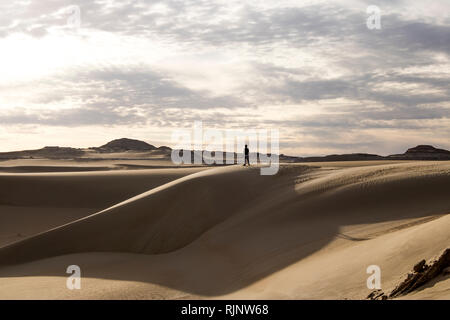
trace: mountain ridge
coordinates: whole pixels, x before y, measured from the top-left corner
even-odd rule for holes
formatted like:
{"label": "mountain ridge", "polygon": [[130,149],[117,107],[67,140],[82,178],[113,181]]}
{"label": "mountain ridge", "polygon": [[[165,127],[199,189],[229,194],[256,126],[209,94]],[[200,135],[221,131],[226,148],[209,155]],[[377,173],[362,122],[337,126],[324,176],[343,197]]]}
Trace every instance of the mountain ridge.
{"label": "mountain ridge", "polygon": [[[74,159],[81,158],[89,152],[104,153],[150,152],[155,155],[171,156],[172,148],[165,146],[158,147],[140,140],[125,138],[112,140],[100,147],[82,148],[77,148],[53,146],[47,146],[41,149],[6,152],[0,152],[0,159],[6,160],[11,159],[43,158],[54,159]],[[334,154],[322,156],[304,157],[291,156],[282,154],[279,155],[281,162],[320,162],[343,161],[386,160],[450,160],[450,151],[443,149],[436,148],[430,145],[417,145],[419,146],[407,149],[405,153],[382,156],[374,154],[364,153]]]}

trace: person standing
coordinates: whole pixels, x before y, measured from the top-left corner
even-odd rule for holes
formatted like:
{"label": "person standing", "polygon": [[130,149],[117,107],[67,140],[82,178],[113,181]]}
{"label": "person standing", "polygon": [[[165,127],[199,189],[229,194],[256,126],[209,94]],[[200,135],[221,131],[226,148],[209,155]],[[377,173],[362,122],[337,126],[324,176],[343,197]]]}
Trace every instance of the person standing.
{"label": "person standing", "polygon": [[244,165],[245,167],[247,163],[250,167],[249,154],[249,149],[247,145],[245,145],[244,153],[245,155],[245,160]]}

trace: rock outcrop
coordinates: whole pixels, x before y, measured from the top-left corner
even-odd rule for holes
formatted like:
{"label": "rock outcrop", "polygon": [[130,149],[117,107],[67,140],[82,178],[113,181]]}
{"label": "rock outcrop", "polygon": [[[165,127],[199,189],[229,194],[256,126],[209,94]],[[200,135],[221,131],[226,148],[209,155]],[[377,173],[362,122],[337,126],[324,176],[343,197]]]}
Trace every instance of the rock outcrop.
{"label": "rock outcrop", "polygon": [[390,299],[405,295],[414,291],[428,282],[441,275],[450,274],[450,248],[447,248],[440,257],[427,263],[426,260],[422,260],[415,265],[412,272],[408,273],[405,280],[395,287],[389,295],[380,290],[375,290],[368,295],[367,299],[374,300],[383,300]]}

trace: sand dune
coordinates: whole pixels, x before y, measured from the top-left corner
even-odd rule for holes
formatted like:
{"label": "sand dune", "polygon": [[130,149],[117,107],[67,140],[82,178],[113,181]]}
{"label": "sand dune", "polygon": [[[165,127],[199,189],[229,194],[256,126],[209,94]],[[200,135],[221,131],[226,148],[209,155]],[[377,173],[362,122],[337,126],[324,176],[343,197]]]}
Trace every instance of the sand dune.
{"label": "sand dune", "polygon": [[[2,221],[0,225],[0,246],[4,245],[73,221],[91,214],[146,191],[150,189],[178,178],[205,169],[185,168],[178,169],[163,169],[131,171],[81,172],[62,173],[58,172],[50,173],[0,174],[0,217]],[[29,166],[35,170],[35,166]]]}
{"label": "sand dune", "polygon": [[5,249],[1,253],[12,252],[12,256],[6,258],[10,262],[21,262],[31,258],[39,258],[67,253],[97,251],[111,251],[145,253],[151,254],[169,252],[189,244],[193,240],[211,227],[249,206],[253,199],[257,198],[258,194],[264,195],[268,192],[274,177],[268,177],[260,176],[257,167],[249,170],[233,167],[212,169],[187,176],[153,189],[86,218],[21,242],[16,245],[21,248],[28,245],[47,249],[43,250],[30,249],[31,256],[27,253],[22,257],[13,246]]}
{"label": "sand dune", "polygon": [[[418,260],[431,258],[450,245],[450,205],[448,194],[450,183],[450,162],[402,162],[363,166],[357,163],[352,166],[284,165],[277,176],[269,177],[260,176],[258,168],[244,168],[237,166],[210,169],[155,184],[147,191],[89,216],[0,249],[0,285],[8,290],[0,290],[0,298],[184,298],[188,297],[267,298],[364,298],[370,291],[366,286],[366,267],[372,264],[380,265],[382,272],[383,289],[393,287]],[[72,292],[65,288],[65,268],[73,263],[82,266],[84,286],[80,292]],[[109,189],[104,186],[79,196],[78,202],[87,197],[94,205],[107,204]],[[427,288],[426,297],[447,297],[442,292],[450,288],[444,278],[435,287]],[[58,201],[72,204],[69,196],[75,193],[61,191]],[[31,196],[28,205],[42,206],[29,189],[23,197]],[[96,185],[108,184],[108,178],[99,182],[100,173],[96,173]],[[50,206],[51,198],[42,202]],[[93,173],[76,173],[89,176]]]}
{"label": "sand dune", "polygon": [[103,209],[163,184],[195,172],[205,170],[205,168],[182,168],[178,169],[159,169],[132,171],[83,172],[63,173],[0,174],[0,204],[5,205],[51,207],[72,207],[99,208]]}

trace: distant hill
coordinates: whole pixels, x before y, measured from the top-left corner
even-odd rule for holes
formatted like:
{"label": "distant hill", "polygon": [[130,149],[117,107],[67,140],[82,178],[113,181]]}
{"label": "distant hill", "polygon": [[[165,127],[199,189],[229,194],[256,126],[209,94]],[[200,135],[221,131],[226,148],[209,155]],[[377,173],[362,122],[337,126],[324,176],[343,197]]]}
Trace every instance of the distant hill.
{"label": "distant hill", "polygon": [[97,150],[101,152],[115,152],[138,151],[151,151],[157,149],[156,147],[143,141],[125,138],[121,138],[123,139],[118,139],[111,141],[104,145],[103,145],[98,148],[91,148]]}
{"label": "distant hill", "polygon": [[420,145],[413,148],[408,149],[404,154],[391,155],[386,158],[392,159],[411,160],[409,159],[418,160],[450,160],[450,151],[442,149],[438,149],[430,145]]}
{"label": "distant hill", "polygon": [[350,161],[379,160],[383,160],[384,158],[385,157],[373,154],[357,153],[352,154],[330,155],[319,157],[311,157],[299,158],[294,161],[297,162],[322,162],[343,161]]}
{"label": "distant hill", "polygon": [[172,148],[165,146],[161,146],[157,148],[158,150],[163,151],[172,151]]}
{"label": "distant hill", "polygon": [[294,162],[320,162],[343,161],[353,161],[376,160],[450,160],[450,151],[442,149],[438,149],[432,146],[428,145],[420,145],[413,148],[408,149],[405,153],[386,156],[387,157],[373,154],[357,153],[351,154],[331,155],[315,157],[299,157],[292,161]]}
{"label": "distant hill", "polygon": [[10,152],[0,153],[0,159],[10,159],[33,158],[61,159],[72,159],[80,157],[84,155],[84,152],[80,149],[71,148],[67,147],[48,146],[41,149],[35,150],[30,150]]}
{"label": "distant hill", "polygon": [[165,146],[161,146],[157,148],[152,152],[156,155],[164,155],[168,156],[171,155],[172,149],[169,147]]}
{"label": "distant hill", "polygon": [[74,159],[81,158],[89,153],[115,153],[132,151],[139,152],[152,151],[156,154],[162,154],[160,155],[170,154],[171,150],[170,148],[164,146],[157,148],[154,146],[143,141],[125,138],[124,138],[111,141],[99,147],[95,147],[87,149],[81,149],[66,147],[53,146],[35,150],[29,150],[19,151],[0,153],[0,159],[25,159],[36,158],[59,159]]}

